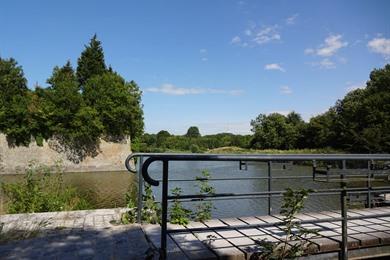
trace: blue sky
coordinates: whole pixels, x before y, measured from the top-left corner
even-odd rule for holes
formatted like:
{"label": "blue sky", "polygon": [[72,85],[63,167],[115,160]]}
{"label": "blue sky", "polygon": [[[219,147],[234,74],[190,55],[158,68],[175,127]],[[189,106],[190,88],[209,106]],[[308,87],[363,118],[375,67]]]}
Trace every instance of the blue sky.
{"label": "blue sky", "polygon": [[372,69],[383,67],[390,59],[390,1],[383,0],[365,1],[288,1],[229,1],[225,0],[169,1],[23,1],[3,1],[0,5],[0,54],[2,58],[14,57],[23,68],[31,88],[36,84],[45,86],[54,66],[63,64],[69,59],[74,66],[84,46],[96,32],[102,42],[107,63],[128,80],[135,80],[143,91],[146,132],[154,133],[164,129],[175,134],[184,134],[190,125],[199,126],[202,134],[222,132],[250,133],[250,121],[260,113],[280,112],[287,113],[293,110],[301,114],[305,120],[325,111],[350,90],[364,85]]}

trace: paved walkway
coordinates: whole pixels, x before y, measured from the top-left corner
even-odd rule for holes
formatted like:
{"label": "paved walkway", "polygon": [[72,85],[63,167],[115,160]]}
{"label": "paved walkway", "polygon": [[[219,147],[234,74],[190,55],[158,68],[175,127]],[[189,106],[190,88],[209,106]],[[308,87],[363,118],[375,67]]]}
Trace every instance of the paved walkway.
{"label": "paved walkway", "polygon": [[[113,225],[127,209],[102,209],[98,210],[6,215],[0,215],[0,223],[4,223],[3,229],[0,235],[0,243],[3,238],[3,234],[23,236],[30,236],[30,238],[0,244],[0,259],[157,259],[158,255],[152,249],[160,248],[160,225]],[[257,239],[277,242],[282,240],[285,235],[277,224],[281,222],[281,216],[274,215],[210,220],[203,223],[199,222],[191,222],[188,226],[169,225],[169,229],[184,229],[183,232],[170,234],[168,238],[168,259],[234,259],[238,260],[251,259],[254,253],[261,252],[261,248],[256,243]],[[348,245],[350,258],[377,255],[377,256],[390,255],[390,206],[372,209],[348,210],[349,217],[363,216],[363,219],[348,221]],[[308,252],[315,259],[337,259],[341,240],[341,221],[328,221],[329,218],[339,218],[340,212],[334,211],[327,211],[316,213],[306,213],[298,215],[298,219],[312,222],[303,225],[307,228],[317,230],[319,234],[306,238],[312,242]],[[373,214],[389,215],[380,217],[373,217]],[[317,223],[315,222],[325,218],[326,222]]]}
{"label": "paved walkway", "polygon": [[2,234],[9,232],[16,233],[20,235],[31,235],[34,237],[28,239],[10,242],[5,244],[0,244],[0,259],[145,259],[149,248],[149,245],[142,230],[140,225],[114,225],[109,222],[119,220],[121,214],[126,209],[103,209],[101,210],[92,210],[65,212],[37,213],[31,214],[0,215],[0,223],[4,223]]}

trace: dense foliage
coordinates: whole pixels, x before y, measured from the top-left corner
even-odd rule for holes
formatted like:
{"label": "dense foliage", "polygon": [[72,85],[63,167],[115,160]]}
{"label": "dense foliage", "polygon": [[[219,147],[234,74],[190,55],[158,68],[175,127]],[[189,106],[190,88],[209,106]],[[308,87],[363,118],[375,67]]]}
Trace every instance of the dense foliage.
{"label": "dense foliage", "polygon": [[156,134],[151,134],[145,133],[134,143],[132,148],[136,151],[150,152],[181,151],[202,152],[207,150],[221,147],[234,146],[248,148],[252,137],[249,135],[236,135],[229,133],[223,133],[212,135],[207,135],[194,137],[185,135],[171,135],[168,131],[162,130]]}
{"label": "dense foliage", "polygon": [[64,211],[86,209],[91,207],[86,199],[80,196],[75,188],[65,185],[62,176],[62,172],[60,168],[56,168],[54,171],[46,166],[36,165],[31,165],[26,171],[23,181],[12,183],[2,183],[1,187],[8,201],[7,206],[8,212],[12,214],[17,213],[48,212],[55,211]]}
{"label": "dense foliage", "polygon": [[0,56],[0,131],[6,134],[9,142],[12,145],[24,145],[29,143],[29,123],[30,119],[29,112],[29,105],[31,98],[31,96],[27,87],[27,81],[21,68],[14,59],[2,59]]}
{"label": "dense foliage", "polygon": [[390,65],[388,64],[382,69],[376,69],[371,72],[370,79],[367,83],[365,89],[357,89],[350,92],[342,99],[337,101],[335,105],[326,112],[310,119],[308,123],[303,122],[297,114],[293,112],[286,116],[278,114],[272,114],[268,115],[260,114],[256,119],[251,122],[254,137],[251,143],[251,147],[263,149],[273,148],[278,149],[305,148],[320,148],[329,147],[351,152],[372,153],[390,153]]}
{"label": "dense foliage", "polygon": [[275,149],[283,151],[311,151],[311,149],[316,152],[343,151],[355,153],[390,153],[390,64],[383,68],[373,70],[370,75],[370,79],[364,89],[357,89],[350,92],[326,112],[311,118],[309,122],[305,122],[298,113],[294,112],[284,115],[278,113],[264,114],[259,114],[251,123],[253,135],[236,135],[228,133],[201,136],[198,127],[192,125],[185,135],[172,135],[164,129],[156,134],[145,134],[139,138],[133,148],[138,151],[151,152],[179,151],[203,152],[211,149],[227,147],[239,147],[248,153],[249,149],[266,150]]}
{"label": "dense foliage", "polygon": [[35,85],[35,90],[30,90],[27,86],[27,82],[22,69],[14,59],[0,59],[0,131],[6,135],[10,145],[23,145],[28,146],[33,138],[41,146],[43,140],[51,138],[55,140],[55,147],[61,150],[65,150],[71,159],[78,161],[87,155],[97,153],[100,138],[117,141],[129,136],[136,138],[142,134],[144,128],[140,89],[134,81],[128,82],[111,68],[107,69],[105,64],[103,50],[100,42],[95,35],[82,53],[78,61],[76,72],[69,61],[62,67],[55,66],[52,74],[48,79],[46,89]]}

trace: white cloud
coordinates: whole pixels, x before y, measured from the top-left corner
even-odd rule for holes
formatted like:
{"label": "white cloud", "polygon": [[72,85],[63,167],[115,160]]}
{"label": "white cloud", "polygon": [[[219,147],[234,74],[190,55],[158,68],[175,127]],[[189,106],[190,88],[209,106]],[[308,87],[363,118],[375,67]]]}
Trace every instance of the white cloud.
{"label": "white cloud", "polygon": [[220,133],[226,133],[245,134],[249,134],[251,133],[250,128],[251,128],[249,122],[250,120],[246,121],[238,122],[200,122],[196,124],[199,128],[203,136],[204,135]]}
{"label": "white cloud", "polygon": [[241,42],[241,38],[238,36],[236,36],[232,38],[231,43],[232,44],[240,44]]}
{"label": "white cloud", "polygon": [[252,35],[252,31],[250,29],[246,29],[248,30],[245,30],[245,35],[250,36]]}
{"label": "white cloud", "polygon": [[307,63],[314,67],[317,67],[321,69],[335,69],[336,67],[336,63],[332,61],[332,60],[328,58],[325,58],[319,61],[311,62]]}
{"label": "white cloud", "polygon": [[304,50],[304,53],[307,55],[316,53],[315,52],[315,50],[311,48],[308,48]]}
{"label": "white cloud", "polygon": [[299,14],[295,14],[291,16],[286,19],[286,23],[287,25],[291,25],[295,24],[297,17],[298,19]]}
{"label": "white cloud", "polygon": [[[336,64],[333,60],[329,59],[334,56],[341,48],[348,46],[348,42],[342,40],[342,35],[329,35],[319,47],[315,48],[308,48],[303,51],[307,55],[312,55],[322,57],[322,60],[315,62],[309,63],[313,66],[319,67],[323,69],[331,69],[336,68]],[[339,63],[345,64],[347,61],[344,57],[338,57]]]}
{"label": "white cloud", "polygon": [[159,87],[147,88],[146,91],[149,92],[156,93],[160,93],[168,95],[180,96],[187,95],[213,94],[217,94],[230,95],[235,96],[243,94],[243,90],[228,90],[224,89],[206,88],[190,88],[178,87],[172,84],[166,83],[168,84],[164,84]]}
{"label": "white cloud", "polygon": [[341,64],[346,64],[348,62],[347,58],[343,57],[339,57],[338,60]]}
{"label": "white cloud", "polygon": [[279,110],[275,111],[271,111],[267,113],[268,115],[274,113],[276,113],[286,116],[291,112],[293,111],[290,110]]}
{"label": "white cloud", "polygon": [[264,68],[266,70],[278,70],[284,72],[285,72],[285,69],[280,65],[276,63],[271,63],[273,64],[266,64]]}
{"label": "white cloud", "polygon": [[199,50],[199,51],[201,59],[201,61],[205,62],[208,61],[208,53],[207,49],[203,49],[205,48]]}
{"label": "white cloud", "polygon": [[342,36],[340,35],[331,35],[325,39],[325,43],[322,45],[320,47],[317,51],[317,55],[325,57],[329,57],[334,55],[340,48],[345,47],[348,45],[348,42],[342,42],[341,40]]}
{"label": "white cloud", "polygon": [[327,69],[331,69],[336,67],[335,63],[329,59],[327,58],[326,58],[322,60],[317,64],[322,68]]}
{"label": "white cloud", "polygon": [[365,82],[361,82],[357,83],[347,82],[347,84],[346,91],[348,92],[358,89],[364,89],[366,87],[366,83]]}
{"label": "white cloud", "polygon": [[253,41],[260,45],[263,44],[273,41],[276,41],[281,39],[281,36],[278,30],[278,25],[273,25],[275,26],[267,26],[262,28],[262,29],[255,33],[255,35],[253,39]]}
{"label": "white cloud", "polygon": [[284,95],[289,95],[293,93],[291,88],[289,86],[285,85],[286,86],[281,86],[280,89],[280,93]]}
{"label": "white cloud", "polygon": [[381,37],[383,38],[375,38],[368,42],[367,46],[369,49],[371,51],[375,53],[381,54],[385,59],[389,59],[390,57],[390,39],[388,39]]}
{"label": "white cloud", "polygon": [[343,42],[342,40],[342,36],[340,35],[331,35],[326,38],[325,37],[324,43],[319,46],[319,47],[315,49],[311,48],[305,49],[305,54],[312,54],[323,57],[330,57],[334,55],[342,48],[348,46],[348,42]]}

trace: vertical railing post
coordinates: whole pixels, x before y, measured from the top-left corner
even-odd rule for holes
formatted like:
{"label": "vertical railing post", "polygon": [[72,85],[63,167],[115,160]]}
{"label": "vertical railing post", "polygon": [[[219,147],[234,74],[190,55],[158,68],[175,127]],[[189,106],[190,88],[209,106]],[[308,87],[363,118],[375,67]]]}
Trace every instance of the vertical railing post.
{"label": "vertical railing post", "polygon": [[167,220],[168,200],[168,160],[163,160],[163,169],[162,190],[162,209],[161,230],[161,239],[160,258],[162,259],[166,259],[167,255],[166,248],[167,250]]}
{"label": "vertical railing post", "polygon": [[367,198],[368,202],[367,204],[368,208],[371,208],[372,204],[370,203],[372,203],[371,194],[371,161],[368,161],[368,172],[367,185],[368,191]]}
{"label": "vertical railing post", "polygon": [[142,222],[142,217],[143,199],[143,181],[142,172],[143,160],[143,156],[141,156],[139,157],[138,174],[138,196],[137,215],[137,223],[141,224]]}
{"label": "vertical railing post", "polygon": [[[272,161],[268,161],[268,192],[269,192],[271,192],[272,188]],[[272,211],[272,205],[271,194],[269,193],[268,196],[268,215],[271,215]]]}
{"label": "vertical railing post", "polygon": [[316,160],[313,160],[312,163],[312,178],[314,182],[315,180],[316,175],[316,171],[317,165]]}
{"label": "vertical railing post", "polygon": [[[344,176],[344,172],[342,172],[341,179],[341,186],[342,190],[340,196],[341,207],[342,223],[342,235],[341,252],[340,250],[341,255],[340,258],[344,260],[348,259],[348,244],[347,223],[347,197],[346,184]],[[346,170],[346,160],[342,160],[342,169]]]}

